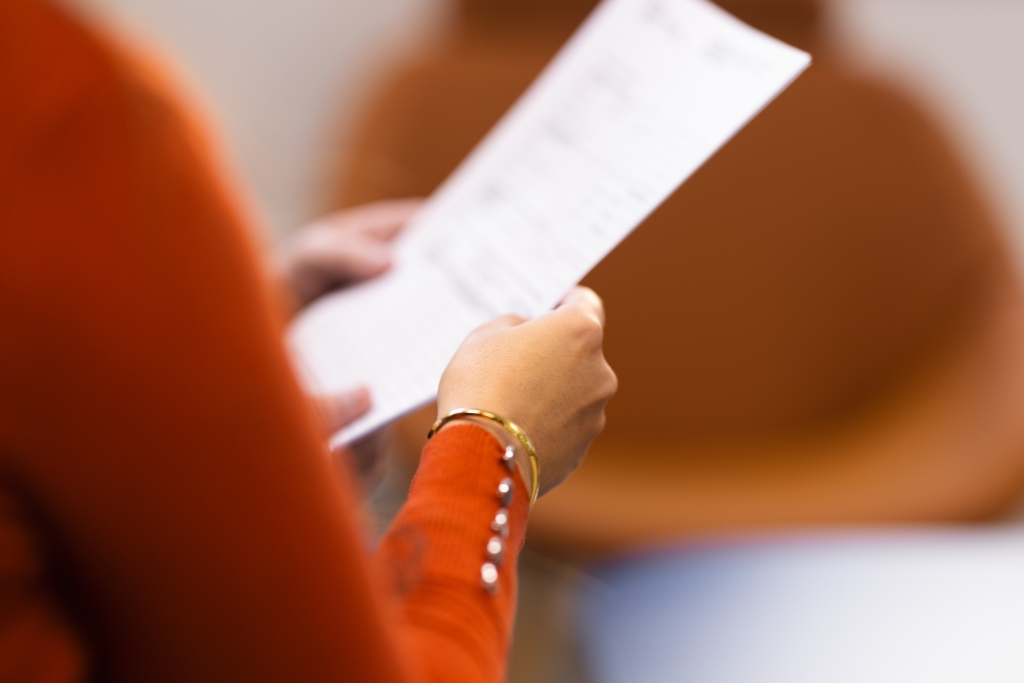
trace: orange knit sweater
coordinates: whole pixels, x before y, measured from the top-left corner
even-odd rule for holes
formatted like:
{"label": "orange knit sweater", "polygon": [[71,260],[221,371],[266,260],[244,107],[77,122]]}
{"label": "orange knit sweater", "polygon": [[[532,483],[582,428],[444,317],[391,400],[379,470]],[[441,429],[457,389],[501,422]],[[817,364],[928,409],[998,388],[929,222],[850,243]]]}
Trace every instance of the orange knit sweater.
{"label": "orange knit sweater", "polygon": [[246,681],[498,681],[503,677],[515,596],[515,564],[527,517],[525,486],[518,476],[500,588],[493,598],[479,583],[503,470],[498,441],[477,426],[445,430],[429,445],[406,504],[370,565],[350,480],[331,466],[308,404],[292,376],[281,341],[282,329],[243,216],[206,143],[160,79],[70,17],[39,0],[0,0],[0,681]]}

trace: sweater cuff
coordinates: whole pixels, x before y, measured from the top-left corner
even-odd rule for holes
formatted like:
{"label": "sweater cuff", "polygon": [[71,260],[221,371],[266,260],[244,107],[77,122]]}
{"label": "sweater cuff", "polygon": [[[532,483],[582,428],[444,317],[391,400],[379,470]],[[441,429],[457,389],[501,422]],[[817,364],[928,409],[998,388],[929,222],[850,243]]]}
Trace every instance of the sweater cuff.
{"label": "sweater cuff", "polygon": [[[504,448],[495,436],[480,426],[460,423],[440,432],[427,444],[407,502],[384,537],[376,558],[381,572],[390,579],[392,590],[402,599],[410,625],[436,633],[459,633],[460,646],[469,649],[483,668],[501,666],[510,638],[516,598],[516,563],[524,541],[529,509],[529,489],[517,468],[511,473],[502,459]],[[507,507],[501,499],[499,484],[507,478],[513,481],[513,491]],[[497,569],[497,583],[488,589],[485,579],[490,570],[485,563]],[[501,539],[501,559],[488,554],[494,538]],[[504,525],[499,510],[508,511]]]}
{"label": "sweater cuff", "polygon": [[[470,424],[450,426],[430,440],[424,450],[420,465],[411,485],[409,499],[400,517],[402,522],[417,521],[430,540],[425,567],[480,586],[482,564],[487,561],[486,548],[489,540],[496,536],[503,539],[504,559],[499,568],[499,592],[509,592],[515,585],[508,582],[525,539],[525,528],[528,520],[530,490],[519,468],[515,466],[511,474],[502,458],[505,448],[492,434],[482,427]],[[505,479],[512,479],[513,490],[508,506],[500,499],[499,484]],[[494,518],[501,508],[508,509],[507,532],[503,534]]]}

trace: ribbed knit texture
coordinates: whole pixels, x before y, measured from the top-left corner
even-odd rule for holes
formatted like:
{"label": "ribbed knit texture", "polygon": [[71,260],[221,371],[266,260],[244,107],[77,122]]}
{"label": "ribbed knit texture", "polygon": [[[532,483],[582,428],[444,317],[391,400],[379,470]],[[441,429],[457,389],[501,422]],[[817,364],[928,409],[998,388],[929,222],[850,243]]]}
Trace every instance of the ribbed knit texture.
{"label": "ribbed knit texture", "polygon": [[407,508],[388,535],[378,561],[400,593],[386,596],[368,557],[350,476],[331,465],[319,424],[296,380],[282,344],[284,329],[252,239],[255,231],[216,161],[219,156],[164,76],[42,0],[0,0],[0,680],[30,683],[225,683],[466,681],[497,683],[503,678],[514,600],[514,563],[527,517],[522,482],[513,511],[511,548],[496,598],[480,588],[479,572],[501,475],[497,440],[477,427],[446,430],[429,447]]}
{"label": "ribbed knit texture", "polygon": [[[492,598],[481,585],[481,566],[485,561],[485,544],[496,532],[489,526],[501,505],[496,494],[500,481],[511,474],[501,460],[503,449],[490,433],[476,425],[456,425],[442,431],[428,443],[405,506],[394,521],[378,551],[377,566],[381,572],[389,575],[394,589],[403,596],[406,619],[406,636],[420,648],[420,658],[430,669],[431,680],[494,681],[503,677],[516,594],[516,562],[524,540],[529,507],[529,491],[517,467],[513,476],[514,489],[504,563],[500,569],[499,591]],[[459,652],[469,652],[473,658],[460,657]]]}

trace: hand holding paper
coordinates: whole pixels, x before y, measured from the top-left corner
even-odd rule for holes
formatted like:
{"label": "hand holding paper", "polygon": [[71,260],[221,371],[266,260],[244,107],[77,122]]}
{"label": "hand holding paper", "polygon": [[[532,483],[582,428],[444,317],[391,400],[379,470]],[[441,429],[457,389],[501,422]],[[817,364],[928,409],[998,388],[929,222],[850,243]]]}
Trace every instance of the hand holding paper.
{"label": "hand holding paper", "polygon": [[427,204],[398,241],[395,267],[383,278],[319,301],[296,322],[290,336],[300,367],[314,390],[324,392],[361,383],[370,387],[375,405],[369,414],[340,435],[340,440],[352,440],[433,399],[446,364],[470,330],[507,312],[530,319],[552,308],[590,269],[799,74],[809,63],[808,55],[751,29],[704,0],[605,0],[531,88]]}
{"label": "hand holding paper", "polygon": [[486,406],[488,410],[510,417],[529,434],[538,451],[544,456],[539,483],[541,495],[557,486],[580,464],[590,444],[604,428],[604,406],[617,390],[617,379],[603,356],[603,331],[605,318],[602,302],[592,290],[577,286],[557,308],[526,322],[515,316],[504,316],[475,330],[461,345],[442,375],[438,395],[439,415],[469,406]]}

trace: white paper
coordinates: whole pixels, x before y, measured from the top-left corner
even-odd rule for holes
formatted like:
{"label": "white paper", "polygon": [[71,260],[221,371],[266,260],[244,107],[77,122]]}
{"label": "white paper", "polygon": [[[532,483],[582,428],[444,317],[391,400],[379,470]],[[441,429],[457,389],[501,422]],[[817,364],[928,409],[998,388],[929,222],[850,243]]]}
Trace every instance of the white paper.
{"label": "white paper", "polygon": [[433,399],[443,370],[465,336],[476,327],[506,312],[530,318],[549,310],[617,244],[809,65],[810,56],[748,27],[705,0],[607,0],[598,7],[526,93],[438,191],[398,240],[395,268],[377,281],[326,297],[308,309],[293,326],[289,339],[311,391],[332,392],[366,384],[372,392],[373,411],[334,438],[336,442],[353,441]]}

